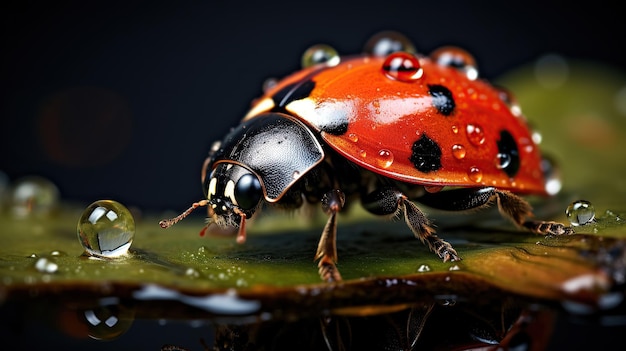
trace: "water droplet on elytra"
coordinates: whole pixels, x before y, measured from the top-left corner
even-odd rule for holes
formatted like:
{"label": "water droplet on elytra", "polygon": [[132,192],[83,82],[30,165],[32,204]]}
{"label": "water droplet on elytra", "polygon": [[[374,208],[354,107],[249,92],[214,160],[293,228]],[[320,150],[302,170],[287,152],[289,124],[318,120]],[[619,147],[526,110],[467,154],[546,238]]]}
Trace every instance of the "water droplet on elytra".
{"label": "water droplet on elytra", "polygon": [[77,230],[78,238],[88,255],[106,258],[113,258],[126,255],[132,243],[135,233],[135,225],[133,217],[129,210],[123,205],[118,202],[111,200],[100,200],[93,203],[87,207],[78,221]]}
{"label": "water droplet on elytra", "polygon": [[341,60],[340,56],[334,48],[328,45],[324,44],[317,44],[307,49],[303,55],[301,60],[301,64],[303,68],[311,67],[318,64],[325,64],[328,66],[335,66],[339,64]]}
{"label": "water droplet on elytra", "polygon": [[453,133],[456,134],[458,134],[459,129],[458,128],[456,125],[453,125],[451,128]]}
{"label": "water droplet on elytra", "polygon": [[456,144],[452,146],[452,153],[454,157],[458,160],[460,160],[464,159],[466,155],[466,151],[464,147],[463,146],[459,144]]}
{"label": "water droplet on elytra", "polygon": [[473,80],[477,79],[478,75],[478,71],[476,62],[473,56],[468,52],[460,48],[452,46],[444,46],[434,51],[431,55],[432,60],[441,66],[453,67],[464,73],[468,79]]}
{"label": "water droplet on elytra", "polygon": [[496,156],[495,164],[496,168],[500,169],[504,169],[510,165],[511,161],[511,155],[507,153],[498,153]]}
{"label": "water droplet on elytra", "polygon": [[391,166],[394,160],[394,156],[392,152],[386,149],[380,149],[377,156],[377,161],[379,166],[386,169],[387,168]]}
{"label": "water droplet on elytra", "polygon": [[480,182],[482,179],[483,174],[481,170],[477,167],[473,166],[468,170],[468,176],[472,181],[476,182]]}
{"label": "water droplet on elytra", "polygon": [[404,82],[412,82],[421,78],[423,74],[423,70],[416,56],[406,52],[394,52],[385,59],[382,69],[385,74],[390,78]]}
{"label": "water droplet on elytra", "polygon": [[587,224],[594,221],[595,217],[595,209],[593,205],[588,201],[584,200],[577,200],[579,201],[572,202],[567,208],[565,212],[568,219],[573,226],[579,226]]}
{"label": "water droplet on elytra", "polygon": [[559,168],[557,164],[550,158],[544,156],[541,162],[541,170],[544,176],[545,182],[545,188],[546,192],[550,195],[555,195],[559,193],[562,187],[561,173]]}
{"label": "water droplet on elytra", "polygon": [[478,146],[482,145],[485,141],[485,138],[484,131],[481,126],[474,124],[468,124],[466,128],[466,131],[468,139],[472,144]]}
{"label": "water droplet on elytra", "polygon": [[348,135],[348,139],[353,142],[358,142],[359,138],[357,134],[355,133],[349,133]]}
{"label": "water droplet on elytra", "polygon": [[365,150],[361,149],[359,152],[359,155],[364,158],[367,157],[367,152]]}

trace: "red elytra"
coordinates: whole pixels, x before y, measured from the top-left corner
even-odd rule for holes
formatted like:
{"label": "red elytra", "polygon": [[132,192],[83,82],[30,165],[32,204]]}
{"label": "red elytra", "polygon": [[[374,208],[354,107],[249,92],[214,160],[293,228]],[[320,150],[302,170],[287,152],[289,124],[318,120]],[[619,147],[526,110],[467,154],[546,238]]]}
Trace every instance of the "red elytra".
{"label": "red elytra", "polygon": [[[270,98],[286,87],[311,79],[315,85],[307,97],[287,103],[283,108],[321,134],[323,140],[343,156],[358,165],[388,177],[410,183],[437,186],[481,187],[491,186],[520,193],[546,194],[544,176],[541,167],[541,154],[523,117],[513,111],[503,91],[480,79],[473,79],[463,68],[440,64],[426,57],[405,53],[393,53],[387,57],[362,56],[345,59],[336,66],[317,65],[295,73],[285,78],[265,94],[245,117],[249,119],[274,107]],[[414,145],[421,137],[436,144],[440,151],[440,156],[432,155],[433,160],[439,159],[440,165],[418,167],[412,157]],[[324,131],[322,126],[339,117],[347,119],[347,131],[338,135]],[[392,58],[396,60],[395,64],[396,72],[389,75],[389,64]],[[411,67],[408,57],[415,57],[420,65]],[[404,71],[397,72],[399,60],[407,60],[403,65]],[[408,74],[421,70],[417,78],[408,79]],[[425,163],[432,161],[426,156]]]}

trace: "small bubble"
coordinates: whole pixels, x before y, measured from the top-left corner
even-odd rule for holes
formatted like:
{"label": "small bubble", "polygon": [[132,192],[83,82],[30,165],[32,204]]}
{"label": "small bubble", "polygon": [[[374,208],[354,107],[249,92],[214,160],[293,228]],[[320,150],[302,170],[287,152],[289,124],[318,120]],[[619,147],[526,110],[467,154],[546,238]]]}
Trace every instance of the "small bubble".
{"label": "small bubble", "polygon": [[546,192],[550,195],[555,195],[559,193],[562,187],[561,173],[558,167],[552,159],[548,157],[544,157],[541,162],[541,169],[544,176],[545,182],[545,188]]}
{"label": "small bubble", "polygon": [[474,124],[468,124],[466,128],[466,131],[468,139],[472,144],[478,146],[482,145],[485,141],[485,138],[484,131],[481,126]]}
{"label": "small bubble", "polygon": [[514,116],[524,118],[522,114],[521,108],[517,100],[513,94],[509,90],[499,87],[498,90],[498,94],[501,100],[509,107],[510,111]]}
{"label": "small bubble", "polygon": [[380,167],[385,168],[389,168],[392,164],[394,160],[394,157],[392,152],[386,149],[380,149],[378,153],[378,158],[377,160]]}
{"label": "small bubble", "polygon": [[340,57],[336,50],[330,46],[325,44],[318,44],[313,46],[306,50],[302,57],[301,63],[303,68],[305,68],[324,63],[328,66],[335,66],[340,63]]}
{"label": "small bubble", "polygon": [[272,78],[268,78],[263,82],[262,86],[262,90],[265,94],[266,93],[277,85],[278,81],[278,79],[271,77]]}
{"label": "small bubble", "polygon": [[543,138],[541,133],[538,131],[534,130],[532,133],[531,137],[533,142],[538,145],[541,144]]}
{"label": "small bubble", "polygon": [[58,268],[58,264],[53,261],[47,258],[43,257],[37,260],[35,264],[35,269],[40,272],[45,273],[53,273],[57,272]]}
{"label": "small bubble", "polygon": [[124,205],[112,200],[100,200],[94,202],[86,208],[78,222],[77,229],[78,238],[88,255],[107,258],[112,258],[126,255],[132,243],[135,233],[135,224],[131,213]]}
{"label": "small bubble", "polygon": [[456,134],[458,134],[459,130],[459,128],[455,125],[454,124],[451,128],[453,133]]}
{"label": "small bubble", "polygon": [[349,133],[348,135],[348,139],[353,142],[358,142],[359,138],[357,134],[355,133]]}
{"label": "small bubble", "polygon": [[463,146],[459,144],[456,144],[452,146],[452,153],[454,157],[458,160],[460,160],[464,159],[466,155],[466,151],[464,147]]}
{"label": "small bubble", "polygon": [[431,54],[431,58],[439,65],[447,67],[452,67],[464,73],[468,79],[473,80],[477,79],[478,75],[478,71],[476,62],[473,56],[468,52],[461,48],[450,46],[445,46],[436,50]]}
{"label": "small bubble", "polygon": [[468,172],[468,175],[471,180],[475,182],[480,182],[482,179],[483,174],[481,170],[477,167],[473,166],[472,168],[471,166]]}
{"label": "small bubble", "polygon": [[426,265],[427,264],[423,264],[418,268],[418,272],[427,272],[431,271],[431,270],[430,266]]}
{"label": "small bubble", "polygon": [[500,169],[504,169],[506,168],[510,165],[511,161],[511,155],[507,153],[498,153],[496,156],[495,164],[496,168]]}
{"label": "small bubble", "polygon": [[595,209],[593,205],[588,201],[584,200],[577,200],[579,201],[572,202],[567,208],[565,212],[568,219],[573,226],[582,226],[594,221],[595,215]]}
{"label": "small bubble", "polygon": [[200,275],[200,273],[195,269],[190,267],[185,270],[185,276],[191,277],[194,278],[198,278]]}
{"label": "small bubble", "polygon": [[449,269],[451,271],[456,271],[460,270],[460,267],[457,265],[452,265],[454,266],[450,266]]}
{"label": "small bubble", "polygon": [[381,57],[385,57],[394,52],[403,51],[412,53],[416,53],[416,49],[409,39],[402,34],[394,31],[384,31],[375,35],[367,41],[364,51],[374,56]]}
{"label": "small bubble", "polygon": [[359,152],[359,155],[364,158],[367,157],[367,153],[366,150],[361,149]]}
{"label": "small bubble", "polygon": [[19,217],[25,217],[33,215],[47,215],[57,206],[60,197],[58,188],[50,180],[37,176],[27,176],[17,180],[14,184],[12,188],[10,200],[11,210],[13,214]]}

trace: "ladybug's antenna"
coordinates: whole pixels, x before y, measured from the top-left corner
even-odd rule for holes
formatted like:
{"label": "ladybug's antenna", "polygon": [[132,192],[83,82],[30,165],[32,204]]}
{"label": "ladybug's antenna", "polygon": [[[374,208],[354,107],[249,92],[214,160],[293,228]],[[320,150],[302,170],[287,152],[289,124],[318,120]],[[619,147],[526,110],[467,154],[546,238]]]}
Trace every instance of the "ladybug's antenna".
{"label": "ladybug's antenna", "polygon": [[170,227],[182,220],[186,217],[194,210],[199,207],[202,207],[207,205],[208,204],[208,200],[201,200],[201,201],[193,203],[191,207],[190,207],[185,211],[179,215],[171,219],[165,219],[160,221],[159,224],[161,228],[165,229]]}

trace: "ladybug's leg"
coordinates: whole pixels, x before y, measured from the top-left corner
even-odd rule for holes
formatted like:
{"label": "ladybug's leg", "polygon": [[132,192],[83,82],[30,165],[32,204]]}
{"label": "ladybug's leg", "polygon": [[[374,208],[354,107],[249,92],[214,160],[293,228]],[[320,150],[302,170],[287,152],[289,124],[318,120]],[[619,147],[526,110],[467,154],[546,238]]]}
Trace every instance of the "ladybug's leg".
{"label": "ladybug's leg", "polygon": [[537,234],[548,235],[569,235],[574,233],[573,229],[560,223],[551,221],[531,220],[524,220],[528,217],[532,217],[532,208],[525,200],[514,194],[508,191],[495,190],[496,195],[500,212],[511,219],[517,225],[526,228],[532,232]]}
{"label": "ladybug's leg", "polygon": [[345,194],[339,190],[331,190],[323,195],[321,201],[324,212],[330,216],[324,228],[320,239],[315,257],[315,261],[319,260],[318,264],[320,277],[324,280],[329,282],[342,280],[341,276],[336,266],[337,259],[336,238],[336,230],[337,224],[336,220],[337,214],[343,207],[345,202]]}
{"label": "ladybug's leg", "polygon": [[370,212],[379,215],[388,215],[397,213],[400,209],[404,214],[405,221],[407,225],[418,239],[428,246],[428,248],[442,258],[444,262],[461,260],[457,253],[450,244],[437,236],[428,219],[424,213],[400,191],[391,187],[383,187],[363,197],[362,202],[364,207]]}
{"label": "ladybug's leg", "polygon": [[574,230],[560,223],[525,219],[532,216],[532,209],[528,202],[516,195],[508,191],[499,190],[492,187],[486,188],[462,188],[434,193],[427,193],[419,198],[419,202],[431,207],[444,210],[457,211],[476,209],[487,206],[494,200],[497,202],[500,213],[513,221],[516,225],[526,228],[534,233],[546,235],[551,234],[555,235],[572,234]]}

